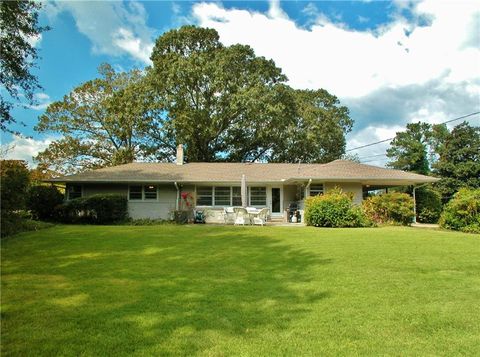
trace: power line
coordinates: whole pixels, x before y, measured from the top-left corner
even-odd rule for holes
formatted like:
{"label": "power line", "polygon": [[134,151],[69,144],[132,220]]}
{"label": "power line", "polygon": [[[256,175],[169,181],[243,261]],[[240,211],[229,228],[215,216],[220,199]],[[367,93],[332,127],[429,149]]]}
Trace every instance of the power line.
{"label": "power line", "polygon": [[346,150],[345,152],[349,152],[355,150],[367,147],[379,144],[385,142],[393,140],[395,138],[388,138],[390,139],[386,139],[372,143],[361,146]]}
{"label": "power line", "polygon": [[378,161],[388,160],[388,158],[387,157],[380,159],[376,159],[361,161],[361,163],[375,162]]}
{"label": "power line", "polygon": [[[350,149],[349,149],[344,152],[348,152],[375,145],[393,140],[395,138],[390,138],[368,144],[357,147]],[[466,115],[449,120],[438,124],[436,125],[441,125],[449,123],[455,121],[460,120],[465,118],[470,117],[474,115],[480,114],[480,111],[472,113]]]}
{"label": "power line", "polygon": [[371,155],[369,156],[361,157],[358,159],[362,160],[376,157],[385,156],[388,154],[384,153],[382,154]]}

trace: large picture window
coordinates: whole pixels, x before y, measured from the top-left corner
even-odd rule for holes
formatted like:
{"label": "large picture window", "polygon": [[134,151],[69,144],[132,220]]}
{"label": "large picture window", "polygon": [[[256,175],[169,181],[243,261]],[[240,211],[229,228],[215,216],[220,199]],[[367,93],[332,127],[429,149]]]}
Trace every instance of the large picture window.
{"label": "large picture window", "polygon": [[231,192],[231,188],[229,187],[216,187],[214,188],[215,192],[214,198],[215,204],[215,206],[230,206],[231,204],[231,200],[230,196]]}
{"label": "large picture window", "polygon": [[[242,206],[241,192],[241,188],[237,186],[229,187],[231,186],[197,186],[196,191],[196,195],[197,199],[196,204],[198,206],[212,206],[216,207],[237,206]],[[250,205],[263,207],[266,206],[266,187],[247,187],[247,197],[250,197]]]}
{"label": "large picture window", "polygon": [[266,187],[251,187],[250,190],[250,205],[253,206],[266,206]]}
{"label": "large picture window", "polygon": [[232,206],[242,206],[241,192],[241,188],[239,187],[232,187]]}
{"label": "large picture window", "polygon": [[197,193],[196,191],[197,197],[197,205],[200,206],[212,206],[213,204],[213,195],[212,190],[214,189],[210,186],[199,186],[201,187],[197,187]]}

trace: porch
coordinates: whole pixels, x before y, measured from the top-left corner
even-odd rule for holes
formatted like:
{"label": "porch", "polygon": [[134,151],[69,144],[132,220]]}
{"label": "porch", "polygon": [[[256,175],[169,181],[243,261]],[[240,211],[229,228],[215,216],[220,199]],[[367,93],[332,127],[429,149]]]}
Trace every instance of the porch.
{"label": "porch", "polygon": [[[268,222],[283,223],[288,223],[292,221],[292,216],[289,212],[289,208],[293,207],[299,212],[295,215],[300,224],[304,222],[304,201],[305,197],[318,195],[336,187],[340,187],[345,191],[354,193],[354,202],[360,205],[363,195],[363,188],[361,183],[323,182],[308,180],[301,180],[280,184],[273,183],[267,184],[258,182],[248,183],[247,188],[247,208],[259,210],[263,208],[268,208]],[[182,192],[192,192],[193,201],[192,205],[196,211],[203,211],[206,223],[226,223],[230,221],[226,216],[226,208],[241,207],[242,203],[241,199],[240,186],[231,186],[220,183],[219,184],[206,186],[201,184],[182,187]]]}

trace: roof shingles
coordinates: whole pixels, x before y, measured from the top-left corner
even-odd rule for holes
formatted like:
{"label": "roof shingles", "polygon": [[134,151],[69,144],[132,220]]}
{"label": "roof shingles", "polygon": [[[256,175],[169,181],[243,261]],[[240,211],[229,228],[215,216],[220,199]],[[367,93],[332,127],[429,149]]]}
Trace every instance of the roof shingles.
{"label": "roof shingles", "polygon": [[209,182],[239,182],[243,173],[249,182],[282,182],[294,180],[355,181],[389,181],[408,184],[434,182],[439,179],[431,177],[408,172],[377,167],[344,160],[336,160],[326,164],[259,163],[189,163],[182,165],[171,163],[133,163],[100,169],[58,178],[50,180],[56,182],[76,182],[80,183],[93,182]]}

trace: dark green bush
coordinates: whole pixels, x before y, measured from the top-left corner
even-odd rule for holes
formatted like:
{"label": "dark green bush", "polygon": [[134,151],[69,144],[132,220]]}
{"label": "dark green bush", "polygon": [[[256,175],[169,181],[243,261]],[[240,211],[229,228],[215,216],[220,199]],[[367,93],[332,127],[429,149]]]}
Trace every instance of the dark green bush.
{"label": "dark green bush", "polygon": [[323,195],[315,196],[306,198],[305,203],[305,224],[320,227],[361,227],[370,226],[371,222],[364,215],[360,207],[353,205],[353,196],[342,192],[340,189],[336,188]]}
{"label": "dark green bush", "polygon": [[22,212],[9,212],[5,211],[2,216],[0,237],[4,237],[11,236],[23,232],[30,231],[34,231],[54,226],[50,223],[35,221],[30,219]]}
{"label": "dark green bush", "polygon": [[55,215],[58,220],[65,223],[107,224],[119,222],[126,220],[128,217],[128,202],[126,197],[121,195],[107,194],[101,194],[88,197],[84,197],[70,200],[56,207],[55,211]]}
{"label": "dark green bush", "polygon": [[442,211],[442,207],[441,196],[439,192],[428,187],[422,187],[416,190],[416,200],[417,220],[422,223],[437,223],[439,218]]}
{"label": "dark green bush", "polygon": [[29,190],[27,196],[26,204],[27,208],[32,212],[33,218],[41,220],[50,220],[54,219],[54,208],[62,203],[64,199],[64,195],[54,186],[32,186]]}
{"label": "dark green bush", "polygon": [[1,207],[2,211],[8,212],[12,212],[24,209],[25,207],[25,197],[30,181],[28,168],[26,162],[21,160],[0,160],[0,185]]}
{"label": "dark green bush", "polygon": [[439,222],[442,227],[471,233],[480,233],[480,189],[468,189],[464,188],[459,190],[444,208]]}
{"label": "dark green bush", "polygon": [[407,225],[412,223],[414,215],[414,211],[413,209],[414,205],[413,198],[406,194],[406,193],[394,192],[370,197],[363,201],[363,209],[367,217],[374,222],[378,224],[400,224]]}

